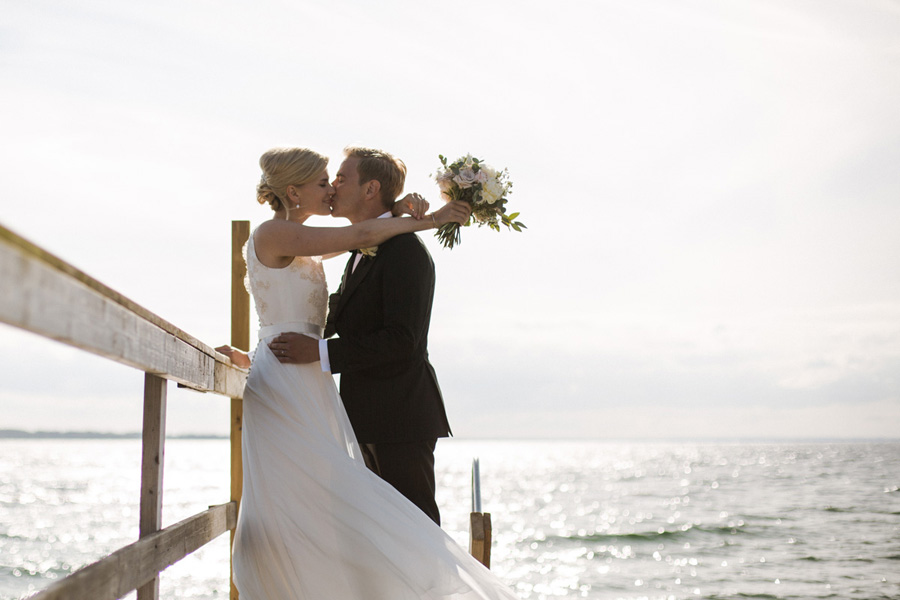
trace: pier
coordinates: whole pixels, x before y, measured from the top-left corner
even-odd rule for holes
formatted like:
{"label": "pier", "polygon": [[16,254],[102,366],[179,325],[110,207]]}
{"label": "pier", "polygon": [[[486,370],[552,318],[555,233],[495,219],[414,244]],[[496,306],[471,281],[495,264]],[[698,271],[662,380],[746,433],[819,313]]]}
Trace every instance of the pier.
{"label": "pier", "polygon": [[[0,322],[144,371],[141,480],[138,540],[73,573],[31,596],[29,600],[114,600],[136,590],[138,600],[159,600],[159,573],[229,530],[233,539],[241,497],[242,479],[241,449],[242,395],[248,372],[234,366],[226,356],[76,268],[0,225]],[[231,474],[230,499],[162,530],[162,490],[165,452],[167,391],[169,382],[201,392],[220,395],[231,402]],[[250,234],[249,221],[233,221],[232,226],[231,263],[231,345],[246,351],[250,349],[250,301],[243,282],[247,270],[241,252]],[[476,510],[473,500],[470,535],[470,552],[486,566],[490,566],[490,515]],[[232,581],[230,599],[239,600]]]}

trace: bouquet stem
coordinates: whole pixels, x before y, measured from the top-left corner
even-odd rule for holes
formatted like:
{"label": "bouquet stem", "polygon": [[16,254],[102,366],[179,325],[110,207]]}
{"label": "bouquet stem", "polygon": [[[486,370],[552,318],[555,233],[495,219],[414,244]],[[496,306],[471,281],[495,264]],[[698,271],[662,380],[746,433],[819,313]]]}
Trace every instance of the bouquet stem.
{"label": "bouquet stem", "polygon": [[446,223],[439,228],[436,234],[435,234],[444,246],[451,249],[461,241],[460,225],[457,223]]}

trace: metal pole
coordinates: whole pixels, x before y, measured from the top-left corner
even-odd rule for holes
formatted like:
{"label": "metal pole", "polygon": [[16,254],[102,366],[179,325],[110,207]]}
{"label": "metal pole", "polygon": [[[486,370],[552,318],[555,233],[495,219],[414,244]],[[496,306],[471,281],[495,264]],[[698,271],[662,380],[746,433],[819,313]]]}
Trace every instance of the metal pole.
{"label": "metal pole", "polygon": [[482,507],[481,499],[480,476],[479,460],[477,457],[473,459],[472,470],[472,512],[482,512],[481,505]]}

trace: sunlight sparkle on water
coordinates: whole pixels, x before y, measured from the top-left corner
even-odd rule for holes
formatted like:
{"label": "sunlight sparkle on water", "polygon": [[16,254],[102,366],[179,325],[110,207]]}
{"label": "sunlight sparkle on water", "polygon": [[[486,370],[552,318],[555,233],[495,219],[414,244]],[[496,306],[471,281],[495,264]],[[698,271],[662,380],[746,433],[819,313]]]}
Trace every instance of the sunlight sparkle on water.
{"label": "sunlight sparkle on water", "polygon": [[[579,442],[496,442],[442,440],[436,456],[438,494],[445,530],[462,545],[467,546],[472,457],[480,457],[484,508],[493,520],[492,569],[524,599],[571,597],[618,600],[754,595],[813,597],[824,593],[851,600],[869,600],[853,590],[881,590],[884,597],[900,597],[900,577],[886,560],[856,561],[878,546],[900,553],[895,512],[896,472],[900,472],[900,445],[873,446],[626,444]],[[137,538],[140,442],[120,441],[8,443],[0,467],[0,548],[10,576],[0,579],[0,597],[19,597]],[[174,440],[167,444],[163,523],[173,523],[228,499],[229,450],[227,440],[199,441]],[[162,573],[162,596],[211,600],[228,598],[228,536],[224,536]]]}

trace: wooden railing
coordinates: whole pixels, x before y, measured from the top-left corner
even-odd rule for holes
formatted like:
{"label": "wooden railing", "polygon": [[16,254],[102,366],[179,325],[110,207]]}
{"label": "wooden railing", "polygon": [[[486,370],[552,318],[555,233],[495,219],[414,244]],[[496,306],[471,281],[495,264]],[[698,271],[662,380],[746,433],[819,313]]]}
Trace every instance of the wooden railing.
{"label": "wooden railing", "polygon": [[[241,449],[242,394],[247,372],[234,367],[229,359],[190,335],[56,257],[0,225],[0,321],[145,371],[139,540],[74,573],[31,597],[36,600],[77,599],[102,600],[119,598],[136,589],[139,600],[156,600],[159,596],[159,572],[229,530],[234,532],[242,486]],[[161,525],[167,390],[167,379],[197,391],[215,393],[231,398],[231,500],[162,530]],[[249,351],[249,298],[243,285],[245,266],[240,251],[249,234],[249,222],[237,221],[232,224],[232,345]],[[237,591],[232,584],[231,597],[237,600]]]}
{"label": "wooden railing", "polygon": [[[233,366],[227,357],[65,262],[0,225],[0,321],[145,371],[139,540],[74,573],[32,596],[30,600],[113,600],[137,589],[138,600],[158,600],[160,572],[230,529],[232,543],[241,495],[242,481],[241,449],[242,397],[247,372]],[[231,398],[231,500],[161,530],[167,380],[198,391],[215,393]],[[246,269],[241,250],[249,235],[249,221],[233,221],[232,226],[232,346],[249,351],[250,318],[249,297],[243,283]],[[470,515],[470,553],[490,568],[491,536],[490,514],[480,512],[480,502]],[[238,600],[237,589],[231,584],[231,600]]]}

